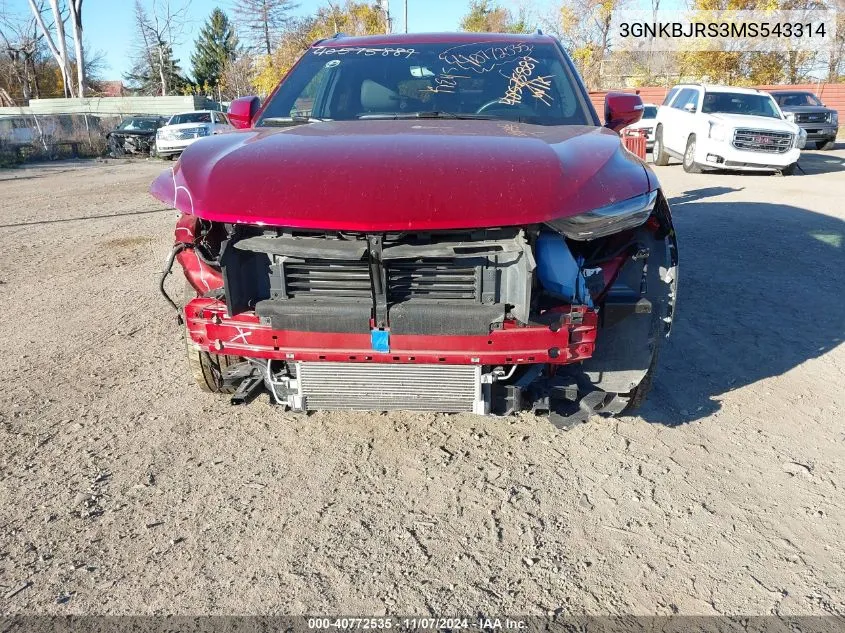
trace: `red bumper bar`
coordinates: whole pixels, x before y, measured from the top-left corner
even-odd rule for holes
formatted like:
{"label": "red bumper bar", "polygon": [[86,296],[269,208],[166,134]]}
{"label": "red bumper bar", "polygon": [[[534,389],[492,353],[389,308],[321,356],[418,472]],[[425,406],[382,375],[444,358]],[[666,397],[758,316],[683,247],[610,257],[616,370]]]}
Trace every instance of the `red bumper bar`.
{"label": "red bumper bar", "polygon": [[274,330],[268,325],[264,325],[254,313],[243,313],[231,318],[226,315],[226,304],[210,298],[197,298],[186,304],[185,311],[187,328],[194,343],[208,352],[256,358],[305,361],[413,363],[473,364],[490,365],[515,364],[568,364],[589,358],[594,351],[597,323],[596,311],[582,307],[573,307],[571,312],[561,313],[561,326],[556,331],[547,326],[518,327],[507,322],[503,328],[482,336],[404,335],[390,335],[390,352],[377,352],[372,349],[370,333],[326,333]]}

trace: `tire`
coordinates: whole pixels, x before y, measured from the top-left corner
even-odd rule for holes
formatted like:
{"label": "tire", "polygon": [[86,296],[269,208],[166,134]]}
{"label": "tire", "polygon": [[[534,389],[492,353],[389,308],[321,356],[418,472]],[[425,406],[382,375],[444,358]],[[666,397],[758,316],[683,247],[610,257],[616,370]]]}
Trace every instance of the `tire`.
{"label": "tire", "polygon": [[223,385],[223,374],[227,368],[239,362],[238,357],[214,354],[198,349],[191,340],[187,329],[185,336],[189,369],[198,386],[204,391],[212,393],[230,394],[235,392],[232,387]]}
{"label": "tire", "polygon": [[816,142],[816,147],[818,150],[829,151],[834,149],[835,145],[835,140],[830,141],[820,141]]}
{"label": "tire", "polygon": [[662,139],[662,127],[658,127],[656,131],[654,144],[652,150],[652,163],[658,166],[666,166],[669,162],[669,157],[664,150],[664,145]]}
{"label": "tire", "polygon": [[123,141],[112,136],[108,138],[109,154],[112,158],[118,159],[124,157],[125,153],[125,149]]}
{"label": "tire", "polygon": [[[229,394],[234,393],[234,388],[223,384],[223,375],[226,369],[240,362],[241,358],[234,356],[213,354],[200,349],[193,343],[186,326],[185,334],[186,350],[189,369],[197,385],[204,391],[211,393]],[[196,292],[186,279],[184,295],[186,303],[197,296]]]}
{"label": "tire", "polygon": [[688,139],[683,159],[683,167],[685,172],[690,173],[701,173],[701,168],[694,161],[696,142],[695,135],[691,135]]}

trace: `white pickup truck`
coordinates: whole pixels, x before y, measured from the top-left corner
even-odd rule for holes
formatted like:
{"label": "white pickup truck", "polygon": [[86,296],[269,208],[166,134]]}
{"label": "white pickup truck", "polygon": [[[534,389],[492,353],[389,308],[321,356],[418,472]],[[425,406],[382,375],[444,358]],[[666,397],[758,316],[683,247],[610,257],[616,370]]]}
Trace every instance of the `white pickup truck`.
{"label": "white pickup truck", "polygon": [[683,84],[672,88],[657,113],[653,151],[654,164],[666,165],[671,157],[681,160],[685,171],[696,174],[704,169],[722,169],[752,171],[771,171],[789,174],[793,173],[806,139],[806,133],[794,123],[787,121],[774,99],[767,93],[753,89],[693,84]]}

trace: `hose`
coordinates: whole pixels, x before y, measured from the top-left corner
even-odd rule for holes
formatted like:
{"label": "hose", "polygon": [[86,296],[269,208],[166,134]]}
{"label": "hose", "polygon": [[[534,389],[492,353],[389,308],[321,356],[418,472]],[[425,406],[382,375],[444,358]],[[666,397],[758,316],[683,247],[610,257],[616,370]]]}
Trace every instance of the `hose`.
{"label": "hose", "polygon": [[167,293],[165,289],[165,280],[170,273],[177,254],[191,246],[183,243],[179,243],[174,246],[166,262],[164,270],[160,278],[159,285],[159,290],[164,297],[171,305],[177,313],[177,321],[178,325],[182,325],[184,322],[181,309],[172,299]]}

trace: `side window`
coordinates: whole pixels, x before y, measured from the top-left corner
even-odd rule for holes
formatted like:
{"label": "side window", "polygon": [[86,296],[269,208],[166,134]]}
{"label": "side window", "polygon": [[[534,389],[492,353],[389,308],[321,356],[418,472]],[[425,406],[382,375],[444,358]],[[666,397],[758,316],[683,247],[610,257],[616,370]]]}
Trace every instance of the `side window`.
{"label": "side window", "polygon": [[678,93],[679,89],[679,88],[675,87],[670,90],[661,104],[665,106],[670,104],[674,96]]}
{"label": "side window", "polygon": [[691,94],[687,102],[689,104],[694,105],[697,112],[700,108],[699,104],[700,98],[700,91],[692,89]]}
{"label": "side window", "polygon": [[670,106],[674,109],[682,110],[684,106],[688,100],[693,90],[687,88],[686,89],[682,89],[674,100]]}
{"label": "side window", "polygon": [[681,89],[679,96],[673,102],[671,107],[674,109],[683,110],[687,104],[692,104],[698,107],[698,99],[699,93],[696,89],[690,88]]}

